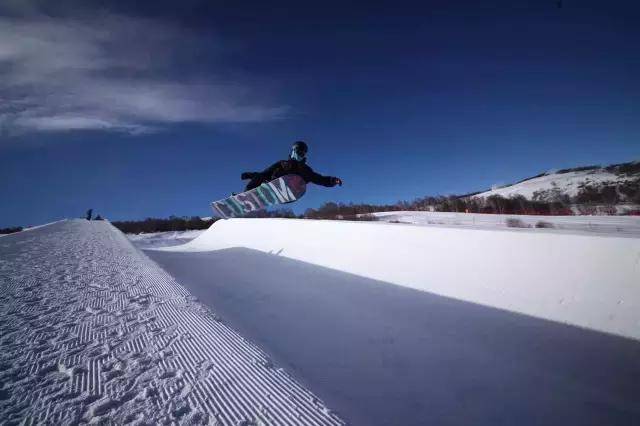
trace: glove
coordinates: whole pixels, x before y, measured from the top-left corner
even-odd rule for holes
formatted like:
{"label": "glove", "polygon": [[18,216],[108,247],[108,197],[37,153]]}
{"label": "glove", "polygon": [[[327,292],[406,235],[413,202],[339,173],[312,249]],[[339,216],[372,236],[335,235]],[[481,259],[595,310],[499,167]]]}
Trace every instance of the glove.
{"label": "glove", "polygon": [[337,185],[342,186],[342,180],[340,178],[334,177],[333,176],[332,181],[334,186]]}
{"label": "glove", "polygon": [[247,172],[243,172],[241,175],[241,180],[253,179],[252,178],[254,174],[254,173]]}

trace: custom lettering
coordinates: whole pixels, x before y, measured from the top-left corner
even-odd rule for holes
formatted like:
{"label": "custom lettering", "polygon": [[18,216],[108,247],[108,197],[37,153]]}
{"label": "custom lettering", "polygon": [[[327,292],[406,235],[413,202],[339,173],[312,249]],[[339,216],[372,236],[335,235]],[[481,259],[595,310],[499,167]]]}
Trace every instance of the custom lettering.
{"label": "custom lettering", "polygon": [[227,200],[228,205],[229,205],[234,208],[236,213],[242,215],[243,213],[243,208],[239,201],[234,197],[229,197]]}
{"label": "custom lettering", "polygon": [[260,195],[265,199],[266,203],[270,205],[272,204],[276,204],[278,201],[272,189],[266,184],[262,184],[257,190],[258,190]]}
{"label": "custom lettering", "polygon": [[[294,195],[290,190],[283,179],[279,177],[279,179],[269,183],[269,185],[274,191],[280,202],[288,202],[293,201],[296,199]],[[277,187],[279,183],[280,188]]]}
{"label": "custom lettering", "polygon": [[246,211],[250,211],[255,210],[259,207],[254,206],[254,202],[248,194],[240,194],[235,197],[244,207],[245,212]]}
{"label": "custom lettering", "polygon": [[222,217],[230,217],[234,215],[234,213],[225,202],[214,202],[213,201],[212,206]]}
{"label": "custom lettering", "polygon": [[252,191],[247,194],[252,197],[255,204],[256,204],[256,208],[261,208],[265,205],[258,195],[257,191]]}

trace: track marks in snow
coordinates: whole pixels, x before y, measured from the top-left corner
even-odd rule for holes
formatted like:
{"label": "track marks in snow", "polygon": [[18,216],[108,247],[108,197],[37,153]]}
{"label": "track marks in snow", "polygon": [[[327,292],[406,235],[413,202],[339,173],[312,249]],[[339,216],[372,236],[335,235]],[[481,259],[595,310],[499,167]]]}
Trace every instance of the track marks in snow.
{"label": "track marks in snow", "polygon": [[152,423],[217,424],[338,425],[344,424],[312,394],[300,386],[284,371],[275,367],[261,351],[221,322],[167,274],[140,252],[108,222],[63,221],[31,232],[4,237],[0,246],[0,348],[0,416],[9,423],[76,423],[110,421],[135,424]]}

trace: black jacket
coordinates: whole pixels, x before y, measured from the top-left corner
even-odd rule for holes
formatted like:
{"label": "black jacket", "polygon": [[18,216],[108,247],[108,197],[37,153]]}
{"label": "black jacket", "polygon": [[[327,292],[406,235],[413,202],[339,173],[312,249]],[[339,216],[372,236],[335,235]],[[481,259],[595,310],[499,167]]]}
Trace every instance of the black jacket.
{"label": "black jacket", "polygon": [[242,179],[252,179],[247,186],[247,190],[259,186],[262,182],[267,182],[288,174],[295,174],[301,176],[307,183],[311,182],[320,185],[328,187],[332,187],[336,185],[337,181],[334,177],[321,175],[315,172],[307,165],[305,161],[298,161],[291,159],[276,162],[262,172],[246,172],[242,174]]}

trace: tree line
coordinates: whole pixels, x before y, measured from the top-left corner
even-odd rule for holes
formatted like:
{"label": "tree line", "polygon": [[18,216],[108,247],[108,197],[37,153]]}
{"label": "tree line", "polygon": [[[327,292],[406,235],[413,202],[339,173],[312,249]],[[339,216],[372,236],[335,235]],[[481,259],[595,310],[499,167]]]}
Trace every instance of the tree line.
{"label": "tree line", "polygon": [[498,195],[494,195],[487,197],[473,197],[474,194],[443,196],[428,196],[409,201],[400,201],[396,203],[383,205],[327,202],[317,209],[312,208],[305,211],[304,217],[315,219],[371,219],[370,213],[389,211],[422,211],[479,213],[494,214],[549,215],[564,215],[606,213],[615,214],[615,206],[621,203],[627,203],[640,205],[640,181],[633,181],[613,185],[596,187],[587,185],[583,186],[575,197],[562,193],[559,189],[533,193],[532,200],[520,195],[513,196],[508,198]]}
{"label": "tree line", "polygon": [[0,228],[0,234],[9,234],[13,233],[20,232],[23,230],[23,227],[17,226],[19,227],[14,227]]}
{"label": "tree line", "polygon": [[523,196],[507,198],[498,195],[494,195],[486,198],[469,198],[454,196],[427,196],[410,202],[402,201],[389,205],[355,204],[347,204],[330,202],[323,204],[319,209],[306,209],[304,217],[314,219],[343,219],[352,220],[357,219],[372,220],[371,213],[390,211],[421,211],[502,214],[553,215],[571,215],[572,211],[569,206],[559,202],[530,201]]}
{"label": "tree line", "polygon": [[[198,216],[186,217],[171,216],[167,219],[159,218],[147,218],[143,220],[131,221],[117,221],[111,222],[114,226],[123,232],[133,234],[163,232],[208,229],[213,223],[220,219],[215,217],[204,219]],[[250,213],[245,217],[260,218],[301,218],[301,215],[297,216],[291,209],[277,209],[270,211],[263,210]]]}
{"label": "tree line", "polygon": [[111,223],[124,233],[132,233],[132,234],[189,230],[208,229],[218,218],[204,219],[196,216],[190,217],[183,217],[171,216],[167,219],[157,218],[147,218],[143,220],[135,221],[116,221]]}

